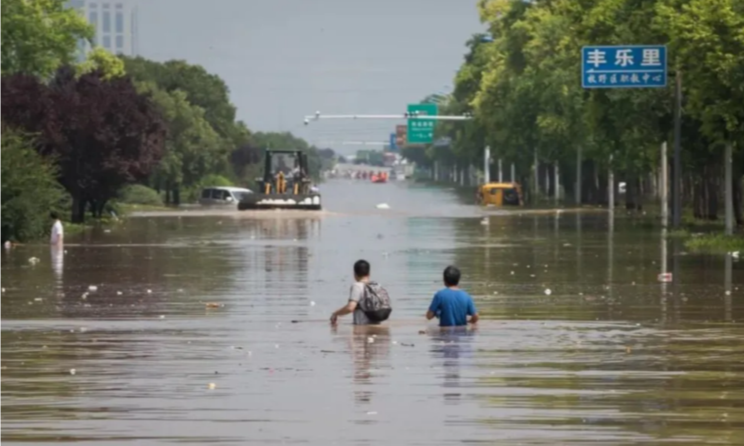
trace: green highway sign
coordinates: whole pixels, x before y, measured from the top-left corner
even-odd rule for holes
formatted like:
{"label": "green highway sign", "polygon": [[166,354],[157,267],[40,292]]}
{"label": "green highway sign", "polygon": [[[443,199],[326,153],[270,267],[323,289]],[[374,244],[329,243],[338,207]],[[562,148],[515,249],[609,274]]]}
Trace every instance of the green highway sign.
{"label": "green highway sign", "polygon": [[[409,144],[428,144],[432,142],[436,120],[416,119],[409,119],[408,120],[407,138]],[[423,116],[435,116],[439,113],[437,104],[425,103],[427,104],[408,104],[407,111],[410,117],[412,115]]]}

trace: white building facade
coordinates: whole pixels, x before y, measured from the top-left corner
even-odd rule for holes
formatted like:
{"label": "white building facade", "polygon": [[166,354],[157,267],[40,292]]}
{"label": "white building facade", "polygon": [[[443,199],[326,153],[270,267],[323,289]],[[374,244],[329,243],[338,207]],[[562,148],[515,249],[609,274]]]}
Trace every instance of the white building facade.
{"label": "white building facade", "polygon": [[[95,29],[93,40],[94,46],[100,46],[112,53],[130,56],[138,56],[138,31],[137,6],[130,0],[69,0],[69,5],[79,11]],[[80,41],[78,45],[79,57],[82,58],[92,47],[88,41]]]}

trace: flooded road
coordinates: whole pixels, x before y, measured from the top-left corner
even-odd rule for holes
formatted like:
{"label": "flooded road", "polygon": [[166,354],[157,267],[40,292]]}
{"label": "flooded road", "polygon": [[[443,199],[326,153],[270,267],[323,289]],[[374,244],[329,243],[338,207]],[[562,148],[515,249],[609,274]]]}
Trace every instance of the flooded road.
{"label": "flooded road", "polygon": [[[659,235],[619,218],[609,231],[607,214],[491,215],[484,221],[480,209],[460,203],[452,191],[397,183],[378,185],[337,180],[322,185],[326,211],[304,215],[277,212],[275,219],[234,212],[133,217],[109,232],[99,230],[68,240],[64,253],[51,252],[48,246],[23,246],[2,254],[2,440],[4,444],[82,442],[100,445],[157,444],[392,444],[421,445],[475,443],[514,445],[573,445],[744,444],[744,263],[727,257],[690,255]],[[329,314],[347,300],[353,262],[360,258],[371,261],[373,277],[388,288],[395,309],[389,325],[372,330],[353,326],[347,315],[335,330],[328,325]],[[482,317],[476,330],[442,332],[422,317],[448,263],[463,270],[463,286],[473,294]],[[674,283],[658,283],[657,274],[673,271]],[[374,208],[384,201],[391,209]]]}

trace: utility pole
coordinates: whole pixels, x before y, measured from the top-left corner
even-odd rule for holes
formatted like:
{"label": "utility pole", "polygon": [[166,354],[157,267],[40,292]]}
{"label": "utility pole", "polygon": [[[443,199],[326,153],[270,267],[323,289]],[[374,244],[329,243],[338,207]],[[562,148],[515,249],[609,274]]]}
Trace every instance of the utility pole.
{"label": "utility pole", "polygon": [[675,103],[674,118],[674,158],[673,181],[673,227],[678,230],[681,225],[681,136],[682,90],[682,72],[678,69],[676,73]]}

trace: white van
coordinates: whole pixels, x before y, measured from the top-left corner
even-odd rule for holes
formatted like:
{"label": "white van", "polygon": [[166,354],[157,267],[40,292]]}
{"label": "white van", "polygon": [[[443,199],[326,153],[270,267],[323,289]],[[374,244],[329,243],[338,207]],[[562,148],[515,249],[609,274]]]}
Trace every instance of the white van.
{"label": "white van", "polygon": [[250,190],[245,188],[231,187],[207,187],[202,189],[201,196],[199,202],[202,205],[208,206],[217,205],[237,205],[244,195],[254,193]]}

